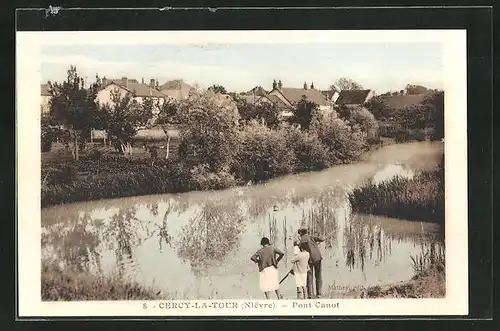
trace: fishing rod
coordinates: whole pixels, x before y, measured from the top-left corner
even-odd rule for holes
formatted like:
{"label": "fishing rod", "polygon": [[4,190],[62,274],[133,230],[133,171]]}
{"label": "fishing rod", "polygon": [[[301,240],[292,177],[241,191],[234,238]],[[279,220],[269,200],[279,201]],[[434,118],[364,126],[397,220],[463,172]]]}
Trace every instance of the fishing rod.
{"label": "fishing rod", "polygon": [[[336,233],[336,231],[332,231],[329,235],[323,238],[322,237],[320,242],[323,242],[329,239],[335,235]],[[292,272],[293,274],[293,268],[289,270],[287,274],[283,277],[279,283],[280,285]],[[350,217],[352,220],[352,215]]]}

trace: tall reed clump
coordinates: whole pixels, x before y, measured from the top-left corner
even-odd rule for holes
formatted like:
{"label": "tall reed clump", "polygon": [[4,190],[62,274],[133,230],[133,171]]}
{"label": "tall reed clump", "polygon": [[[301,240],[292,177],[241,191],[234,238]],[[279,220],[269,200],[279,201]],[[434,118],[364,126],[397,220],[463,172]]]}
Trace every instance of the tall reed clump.
{"label": "tall reed clump", "polygon": [[63,270],[53,262],[44,262],[42,263],[41,282],[41,295],[43,301],[77,301],[100,300],[153,300],[168,299],[168,297],[155,288],[144,287],[137,283],[123,280],[116,276],[112,276],[92,275],[88,273]]}
{"label": "tall reed clump", "polygon": [[353,211],[356,212],[399,218],[410,220],[426,221],[440,223],[444,223],[444,170],[441,168],[437,170],[422,172],[411,178],[396,177],[378,184],[372,183],[368,183],[360,187],[356,188],[349,194],[349,198]]}

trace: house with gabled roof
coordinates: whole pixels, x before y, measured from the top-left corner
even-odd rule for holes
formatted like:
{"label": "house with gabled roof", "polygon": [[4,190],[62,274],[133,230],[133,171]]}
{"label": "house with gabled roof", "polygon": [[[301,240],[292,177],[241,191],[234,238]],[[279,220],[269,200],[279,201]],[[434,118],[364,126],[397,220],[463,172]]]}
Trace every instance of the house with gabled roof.
{"label": "house with gabled roof", "polygon": [[332,110],[332,104],[321,92],[315,88],[313,83],[309,86],[305,82],[303,88],[297,88],[283,87],[281,80],[277,83],[273,82],[273,88],[267,95],[261,98],[265,98],[283,110],[283,116],[286,117],[292,116],[292,110],[298,102],[300,102],[303,98],[316,104],[320,110]]}
{"label": "house with gabled roof", "polygon": [[371,90],[341,90],[335,104],[339,106],[360,106],[364,104],[368,101],[375,96],[375,91]]}
{"label": "house with gabled roof", "polygon": [[174,99],[186,99],[189,95],[189,94],[194,88],[194,87],[186,83],[181,79],[168,81],[159,87],[157,89],[167,96]]}
{"label": "house with gabled roof", "polygon": [[405,94],[400,94],[396,95],[381,96],[380,98],[385,101],[388,107],[394,109],[398,110],[403,109],[410,106],[415,105],[422,103],[428,94],[417,94],[413,95]]}
{"label": "house with gabled roof", "polygon": [[153,78],[148,86],[143,83],[139,83],[134,79],[130,79],[124,77],[119,80],[110,80],[103,78],[102,82],[107,84],[101,84],[101,88],[97,94],[96,101],[103,105],[106,104],[112,104],[111,96],[113,92],[119,93],[123,98],[128,92],[132,94],[134,100],[141,102],[146,98],[152,98],[155,104],[162,105],[167,96],[156,89],[157,82]]}
{"label": "house with gabled roof", "polygon": [[331,89],[329,90],[324,90],[320,92],[325,96],[325,98],[328,100],[332,103],[335,103],[337,100],[339,96],[339,94],[337,90],[333,90]]}

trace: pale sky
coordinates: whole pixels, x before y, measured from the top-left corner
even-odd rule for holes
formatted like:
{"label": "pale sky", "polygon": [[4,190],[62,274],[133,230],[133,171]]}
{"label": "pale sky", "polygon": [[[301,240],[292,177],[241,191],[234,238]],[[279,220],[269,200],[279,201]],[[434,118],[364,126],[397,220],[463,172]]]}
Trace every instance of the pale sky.
{"label": "pale sky", "polygon": [[392,43],[372,42],[374,43],[308,43],[272,44],[166,45],[57,45],[43,46],[41,53],[41,74],[42,82],[64,80],[68,69],[71,64],[75,65],[82,76],[93,81],[96,74],[110,78],[120,78],[124,76],[147,82],[152,78],[158,79],[161,86],[166,80],[183,79],[189,84],[197,83],[205,87],[215,84],[223,85],[228,91],[246,91],[258,85],[270,90],[274,79],[281,79],[284,87],[302,87],[305,81],[310,85],[312,81],[317,89],[327,89],[338,77],[347,77],[359,82],[365,89],[373,89],[378,93],[403,89],[408,84],[417,84],[432,88],[443,88],[443,57],[441,44],[417,42],[407,43],[396,42]]}

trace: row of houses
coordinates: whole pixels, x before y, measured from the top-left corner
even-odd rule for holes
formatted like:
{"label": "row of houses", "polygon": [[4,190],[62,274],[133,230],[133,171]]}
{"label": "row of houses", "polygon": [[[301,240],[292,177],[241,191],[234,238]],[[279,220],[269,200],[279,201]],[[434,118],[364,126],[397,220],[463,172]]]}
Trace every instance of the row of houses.
{"label": "row of houses", "polygon": [[[251,104],[270,104],[277,107],[285,118],[291,116],[294,104],[304,98],[317,104],[320,110],[326,111],[331,110],[336,106],[358,106],[364,104],[377,95],[375,91],[370,89],[337,91],[333,90],[320,90],[315,88],[312,82],[309,86],[306,82],[301,88],[283,86],[282,81],[273,80],[271,90],[266,90],[260,85],[247,92],[242,93],[238,96]],[[157,79],[152,79],[146,84],[143,78],[140,82],[138,80],[125,77],[118,79],[102,77],[99,83],[100,89],[96,96],[100,104],[110,103],[112,92],[118,92],[122,94],[132,93],[134,99],[140,102],[145,98],[152,98],[160,104],[170,99],[185,99],[194,88],[181,79],[168,81],[160,85]],[[408,105],[420,103],[426,95],[409,95],[408,94],[389,95],[384,97],[391,108],[401,108]],[[47,84],[41,84],[41,104],[42,112],[49,112],[50,95]],[[230,98],[229,94],[223,96]]]}
{"label": "row of houses", "polygon": [[374,90],[344,90],[339,92],[332,90],[317,90],[312,82],[310,86],[305,82],[302,88],[288,87],[284,87],[280,79],[278,82],[274,81],[271,90],[267,91],[259,85],[248,92],[240,95],[246,102],[257,105],[262,104],[271,104],[280,109],[283,117],[290,117],[295,104],[304,98],[309,101],[317,103],[319,110],[325,111],[332,110],[336,105],[355,106],[363,105],[376,95]]}
{"label": "row of houses", "polygon": [[[100,104],[111,104],[112,92],[119,93],[122,97],[129,93],[131,93],[136,101],[141,102],[146,98],[151,98],[156,101],[161,105],[168,99],[178,99],[187,98],[193,87],[181,80],[175,80],[169,81],[159,86],[158,80],[152,79],[147,85],[142,78],[141,83],[135,79],[131,79],[124,77],[117,79],[103,77],[98,83],[100,86],[96,99]],[[48,84],[41,84],[41,112],[48,112],[50,109],[50,96]]]}

